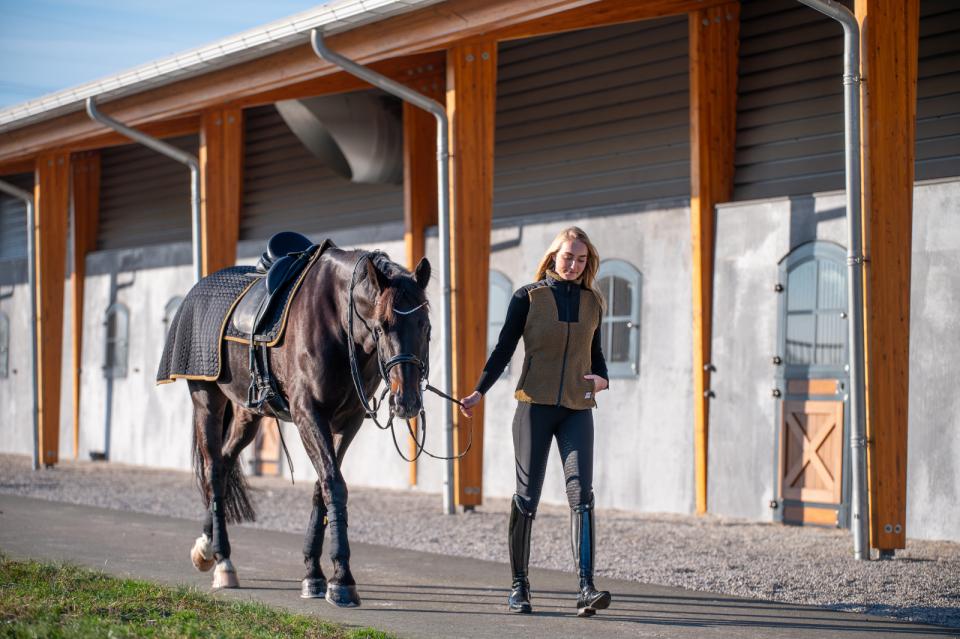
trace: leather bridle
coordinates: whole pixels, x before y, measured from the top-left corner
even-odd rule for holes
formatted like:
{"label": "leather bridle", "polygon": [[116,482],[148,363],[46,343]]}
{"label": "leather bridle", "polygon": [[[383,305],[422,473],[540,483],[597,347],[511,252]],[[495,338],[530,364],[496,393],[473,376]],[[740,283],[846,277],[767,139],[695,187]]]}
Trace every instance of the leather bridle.
{"label": "leather bridle", "polygon": [[[354,295],[355,288],[359,282],[358,274],[361,266],[368,259],[372,261],[375,256],[386,256],[380,251],[362,252],[355,264],[352,274],[349,291],[348,328],[348,347],[351,375],[356,392],[365,413],[365,417],[371,419],[380,430],[390,429],[397,452],[407,462],[414,462],[424,453],[430,457],[443,460],[462,458],[472,448],[473,436],[472,421],[466,448],[460,453],[451,457],[437,456],[424,449],[427,423],[423,397],[423,390],[429,390],[462,407],[461,402],[437,389],[428,383],[429,367],[429,350],[423,359],[411,353],[401,353],[384,361],[381,350],[382,331],[378,325],[370,326],[357,310]],[[416,444],[416,454],[409,459],[400,448],[393,425],[395,410],[393,402],[389,402],[389,417],[386,424],[381,424],[377,417],[379,409],[390,389],[389,373],[392,368],[403,364],[412,364],[419,370],[418,391],[421,409],[419,416],[422,436],[418,439],[410,418],[405,418],[408,432]],[[378,400],[374,397],[367,398],[363,388],[363,379],[359,369],[356,351],[357,345],[354,335],[354,316],[360,320],[373,337],[380,376],[385,386]],[[425,307],[426,301],[413,308],[404,310],[394,308],[392,312],[404,315],[409,315]],[[427,341],[429,345],[429,327]]]}

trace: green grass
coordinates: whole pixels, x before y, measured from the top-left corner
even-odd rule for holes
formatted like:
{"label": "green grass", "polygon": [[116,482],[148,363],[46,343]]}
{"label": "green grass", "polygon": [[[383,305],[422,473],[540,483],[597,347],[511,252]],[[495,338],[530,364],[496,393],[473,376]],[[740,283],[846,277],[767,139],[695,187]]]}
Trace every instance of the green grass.
{"label": "green grass", "polygon": [[101,573],[68,565],[12,561],[0,555],[0,637],[23,638],[46,637],[53,638],[198,637],[289,637],[345,639],[391,639],[386,633],[367,628],[352,630],[310,617],[281,611],[258,603],[224,601],[188,587],[166,587],[142,581],[119,579]]}

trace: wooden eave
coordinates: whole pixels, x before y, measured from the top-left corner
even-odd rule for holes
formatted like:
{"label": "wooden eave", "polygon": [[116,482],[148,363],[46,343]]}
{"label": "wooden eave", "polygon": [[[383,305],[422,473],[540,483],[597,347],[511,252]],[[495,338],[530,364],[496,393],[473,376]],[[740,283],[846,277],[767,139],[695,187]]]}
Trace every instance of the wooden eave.
{"label": "wooden eave", "polygon": [[[408,70],[426,64],[420,55],[438,51],[440,57],[451,44],[477,38],[500,40],[520,38],[672,15],[722,4],[725,0],[652,0],[629,2],[622,0],[451,0],[331,36],[328,41],[332,48],[353,59],[399,79]],[[171,120],[181,124],[173,127],[178,135],[198,130],[200,112],[213,107],[250,106],[290,98],[354,90],[366,86],[315,55],[308,43],[303,45],[105,103],[102,110],[123,122],[149,131],[170,134]],[[52,150],[73,151],[120,143],[118,136],[105,134],[101,125],[91,122],[84,112],[76,112],[2,133],[0,137],[0,174],[7,173],[42,152]]]}

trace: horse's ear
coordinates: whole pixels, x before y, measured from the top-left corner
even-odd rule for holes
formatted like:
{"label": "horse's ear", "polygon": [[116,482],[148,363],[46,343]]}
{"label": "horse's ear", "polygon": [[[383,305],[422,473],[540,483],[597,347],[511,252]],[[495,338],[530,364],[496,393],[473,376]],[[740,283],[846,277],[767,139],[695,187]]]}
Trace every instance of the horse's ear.
{"label": "horse's ear", "polygon": [[421,289],[426,289],[428,283],[431,275],[431,266],[428,260],[425,257],[420,260],[415,269],[414,277]]}
{"label": "horse's ear", "polygon": [[389,283],[389,278],[379,271],[374,264],[372,259],[368,258],[366,261],[366,266],[367,274],[366,279],[378,294],[388,287]]}

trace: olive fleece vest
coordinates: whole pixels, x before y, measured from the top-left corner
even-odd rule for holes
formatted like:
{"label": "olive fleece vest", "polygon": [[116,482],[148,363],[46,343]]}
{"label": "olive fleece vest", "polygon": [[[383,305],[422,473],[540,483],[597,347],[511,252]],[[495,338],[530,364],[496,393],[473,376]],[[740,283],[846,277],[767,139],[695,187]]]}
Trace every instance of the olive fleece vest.
{"label": "olive fleece vest", "polygon": [[591,341],[600,321],[600,304],[594,292],[579,287],[579,311],[577,321],[561,321],[555,297],[550,286],[542,286],[529,290],[530,306],[523,334],[525,358],[515,396],[518,401],[538,404],[557,405],[572,409],[586,409],[595,407],[592,381],[582,378],[591,372]]}

